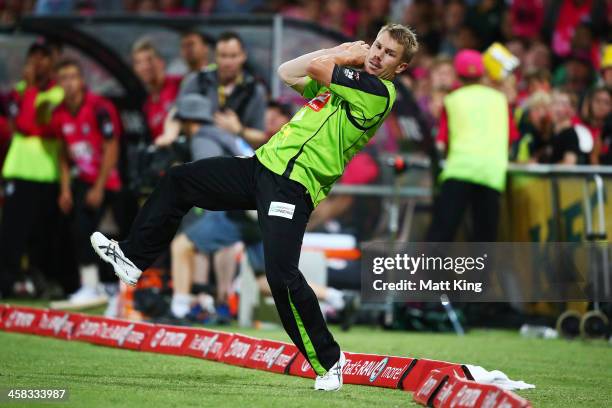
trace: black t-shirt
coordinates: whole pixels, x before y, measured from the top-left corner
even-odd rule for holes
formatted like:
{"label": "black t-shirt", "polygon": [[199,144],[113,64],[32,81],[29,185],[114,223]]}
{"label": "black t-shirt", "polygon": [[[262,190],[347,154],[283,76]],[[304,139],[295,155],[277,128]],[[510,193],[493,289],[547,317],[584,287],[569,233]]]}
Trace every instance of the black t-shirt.
{"label": "black t-shirt", "polygon": [[568,151],[576,154],[579,159],[583,153],[580,151],[578,136],[573,126],[563,130],[557,134],[554,135],[551,141],[552,145],[552,153],[550,159],[551,164],[558,163],[562,161]]}
{"label": "black t-shirt", "polygon": [[612,165],[612,113],[606,117],[601,133],[601,143],[602,143],[600,156],[600,160],[601,164]]}
{"label": "black t-shirt", "polygon": [[567,152],[574,152],[578,157],[578,163],[582,163],[583,155],[579,146],[578,136],[573,126],[565,129],[554,135],[548,140],[538,140],[533,149],[539,152],[539,163],[555,164],[561,162]]}

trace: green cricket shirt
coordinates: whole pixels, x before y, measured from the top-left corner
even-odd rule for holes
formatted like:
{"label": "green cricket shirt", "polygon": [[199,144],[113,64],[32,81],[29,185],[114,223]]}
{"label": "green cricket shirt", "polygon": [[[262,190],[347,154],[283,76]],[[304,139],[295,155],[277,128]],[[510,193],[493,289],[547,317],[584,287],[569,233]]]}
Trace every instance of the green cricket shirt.
{"label": "green cricket shirt", "polygon": [[326,197],[334,183],[339,179],[351,158],[365,146],[390,112],[396,97],[394,85],[389,81],[377,77],[366,72],[336,65],[333,71],[330,87],[322,86],[312,79],[306,85],[302,96],[310,100],[268,142],[256,151],[257,157],[262,164],[271,171],[300,183],[306,187],[315,206]]}

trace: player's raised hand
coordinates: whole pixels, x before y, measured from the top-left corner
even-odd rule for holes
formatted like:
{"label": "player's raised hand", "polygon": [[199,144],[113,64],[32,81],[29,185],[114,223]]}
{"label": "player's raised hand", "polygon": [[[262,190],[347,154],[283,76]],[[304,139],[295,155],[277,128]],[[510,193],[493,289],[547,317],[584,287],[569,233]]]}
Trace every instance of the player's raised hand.
{"label": "player's raised hand", "polygon": [[369,45],[362,41],[358,41],[349,46],[346,51],[349,55],[349,65],[353,66],[358,67],[363,65],[369,51],[370,47]]}
{"label": "player's raised hand", "polygon": [[348,50],[350,47],[356,44],[365,44],[365,42],[363,41],[357,41],[353,42],[346,42],[339,45],[335,47],[336,51],[340,52]]}

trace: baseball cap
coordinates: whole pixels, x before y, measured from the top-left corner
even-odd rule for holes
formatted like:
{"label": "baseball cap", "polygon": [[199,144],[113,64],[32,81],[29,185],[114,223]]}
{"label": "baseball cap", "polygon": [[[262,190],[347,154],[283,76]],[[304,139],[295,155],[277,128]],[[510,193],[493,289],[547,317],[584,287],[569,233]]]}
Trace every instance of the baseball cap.
{"label": "baseball cap", "polygon": [[206,123],[209,123],[213,121],[212,110],[212,105],[210,99],[195,93],[191,93],[183,96],[178,99],[177,106],[176,118],[180,120],[189,120]]}
{"label": "baseball cap", "polygon": [[470,49],[464,49],[457,53],[454,59],[454,66],[457,73],[460,77],[469,78],[480,78],[484,73],[484,67],[482,55],[478,51]]}

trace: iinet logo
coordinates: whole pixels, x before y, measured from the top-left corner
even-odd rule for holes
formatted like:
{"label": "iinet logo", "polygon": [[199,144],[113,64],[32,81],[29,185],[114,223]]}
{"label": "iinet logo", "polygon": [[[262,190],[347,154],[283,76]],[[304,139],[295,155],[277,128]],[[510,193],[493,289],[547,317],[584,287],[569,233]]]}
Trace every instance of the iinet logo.
{"label": "iinet logo", "polygon": [[169,347],[180,348],[187,337],[186,333],[180,333],[166,331],[165,329],[160,329],[151,340],[150,345],[153,349],[159,346],[164,347]]}
{"label": "iinet logo", "polygon": [[251,345],[247,343],[242,342],[238,339],[234,339],[230,345],[228,349],[224,354],[224,357],[233,357],[241,359],[245,358],[247,354],[251,347]]}
{"label": "iinet logo", "polygon": [[5,327],[7,328],[16,327],[20,327],[25,328],[30,327],[33,323],[35,319],[35,314],[26,312],[17,311],[13,311],[5,321]]}

